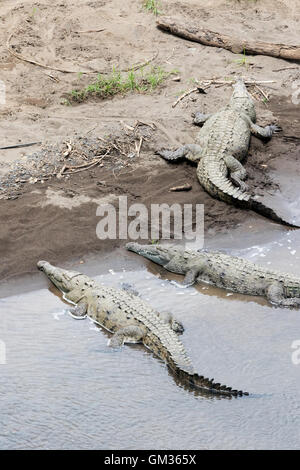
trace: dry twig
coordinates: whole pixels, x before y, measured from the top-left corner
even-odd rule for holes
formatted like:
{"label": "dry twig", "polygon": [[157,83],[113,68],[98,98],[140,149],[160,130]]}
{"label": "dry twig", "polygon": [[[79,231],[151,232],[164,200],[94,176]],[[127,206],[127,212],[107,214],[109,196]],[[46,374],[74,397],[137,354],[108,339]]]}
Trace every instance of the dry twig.
{"label": "dry twig", "polygon": [[262,95],[265,99],[265,100],[269,101],[269,96],[257,85],[255,85],[255,87]]}
{"label": "dry twig", "polygon": [[141,156],[140,155],[140,152],[143,140],[143,137],[141,137],[139,143],[137,147],[137,157]]}
{"label": "dry twig", "polygon": [[[46,69],[53,70],[64,73],[80,73],[82,74],[109,73],[112,71],[105,71],[95,70],[87,71],[77,70],[79,71],[73,70],[65,69],[47,65],[39,62],[32,59],[27,58],[21,54],[16,53],[12,48],[10,44],[11,39],[15,33],[13,31],[8,38],[6,43],[6,47],[9,53],[15,57],[20,60]],[[144,62],[120,71],[123,72],[127,72],[133,70],[137,70],[147,65],[155,59],[158,55],[158,50],[154,55],[154,56]],[[49,75],[49,77],[55,80],[55,77]],[[84,31],[87,32],[93,32],[92,31]]]}
{"label": "dry twig", "polygon": [[7,40],[6,45],[6,47],[10,54],[22,61],[36,65],[40,67],[65,73],[79,73],[88,74],[97,73],[97,71],[77,71],[65,69],[58,68],[53,66],[49,66],[45,64],[40,63],[32,59],[29,59],[25,57],[21,54],[16,53],[11,47],[10,45],[10,41],[14,33],[15,32],[11,33]]}
{"label": "dry twig", "polygon": [[17,144],[8,146],[0,147],[0,150],[12,149],[17,148],[29,147],[30,146],[41,144],[43,142],[31,142],[33,143],[21,144]]}
{"label": "dry twig", "polygon": [[88,33],[101,32],[105,30],[104,28],[102,29],[93,29],[89,30],[73,31],[78,34]]}
{"label": "dry twig", "polygon": [[149,59],[141,63],[135,65],[126,69],[122,70],[122,72],[136,71],[137,70],[143,67],[144,67],[150,63],[154,60],[155,60],[158,55],[159,51],[157,50],[155,54]]}
{"label": "dry twig", "polygon": [[79,165],[73,166],[64,165],[56,176],[58,177],[56,178],[61,178],[66,175],[71,175],[71,174],[90,169],[100,163],[103,159],[109,152],[109,149],[105,154],[94,159],[90,162]]}
{"label": "dry twig", "polygon": [[177,186],[173,187],[168,190],[174,192],[183,191],[188,191],[192,189],[192,185],[187,183],[179,186]]}
{"label": "dry twig", "polygon": [[179,102],[185,98],[187,96],[195,92],[199,91],[200,87],[198,86],[184,93],[172,104],[172,108],[175,108]]}

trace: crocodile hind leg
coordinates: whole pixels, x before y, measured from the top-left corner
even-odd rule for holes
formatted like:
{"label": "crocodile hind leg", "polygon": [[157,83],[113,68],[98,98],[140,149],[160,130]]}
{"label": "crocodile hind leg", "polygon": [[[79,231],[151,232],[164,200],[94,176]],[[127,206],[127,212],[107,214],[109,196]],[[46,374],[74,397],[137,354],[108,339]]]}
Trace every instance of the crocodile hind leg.
{"label": "crocodile hind leg", "polygon": [[125,342],[134,343],[141,342],[141,341],[145,335],[145,331],[140,327],[135,325],[131,325],[121,328],[115,332],[111,338],[108,343],[109,346],[113,348],[120,348]]}
{"label": "crocodile hind leg", "polygon": [[182,159],[185,158],[192,161],[196,162],[200,160],[200,155],[202,150],[200,146],[196,144],[188,144],[181,147],[180,147],[174,151],[162,149],[155,152],[158,156],[159,155],[168,161],[177,161]]}
{"label": "crocodile hind leg", "polygon": [[246,192],[248,189],[247,184],[242,180],[246,180],[247,175],[246,171],[241,162],[231,155],[229,155],[224,158],[225,162],[230,174],[230,177],[234,184],[239,187],[242,191]]}
{"label": "crocodile hind leg", "polygon": [[284,295],[284,290],[282,285],[278,282],[273,282],[267,289],[266,296],[267,294],[267,299],[272,303],[278,306],[283,307],[300,307],[300,298],[286,298]]}
{"label": "crocodile hind leg", "polygon": [[[190,287],[196,282],[199,275],[204,272],[205,268],[205,263],[201,264],[200,263],[196,266],[193,266],[188,269],[182,282],[183,283],[179,283],[175,281],[171,281],[172,283],[178,287],[182,288],[186,288]],[[167,269],[166,265],[165,268]]]}
{"label": "crocodile hind leg", "polygon": [[182,334],[184,330],[182,323],[175,319],[171,313],[169,312],[158,312],[157,314],[160,319],[166,323],[169,324],[173,331],[178,334]]}
{"label": "crocodile hind leg", "polygon": [[139,293],[134,287],[134,286],[126,282],[122,282],[121,285],[122,290],[123,290],[129,293],[138,297],[139,297],[140,294]]}
{"label": "crocodile hind leg", "polygon": [[212,115],[213,114],[204,114],[200,112],[196,112],[193,117],[194,117],[194,124],[199,125],[201,125],[205,123]]}
{"label": "crocodile hind leg", "polygon": [[279,127],[275,125],[270,125],[263,127],[260,126],[251,122],[251,133],[256,136],[259,137],[265,138],[266,139],[270,139],[274,133],[277,133],[281,131],[282,129]]}
{"label": "crocodile hind leg", "polygon": [[70,315],[74,318],[77,319],[85,319],[87,315],[87,306],[86,302],[79,302],[78,305],[77,305],[69,310]]}

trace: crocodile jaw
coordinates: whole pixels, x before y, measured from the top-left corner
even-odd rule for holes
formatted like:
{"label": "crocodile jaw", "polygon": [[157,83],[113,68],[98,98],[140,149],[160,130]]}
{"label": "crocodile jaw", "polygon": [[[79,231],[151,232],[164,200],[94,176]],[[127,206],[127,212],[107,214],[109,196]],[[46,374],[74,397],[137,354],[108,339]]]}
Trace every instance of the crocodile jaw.
{"label": "crocodile jaw", "polygon": [[130,251],[132,251],[152,261],[157,264],[164,266],[165,265],[170,261],[171,257],[168,253],[167,250],[161,249],[161,248],[154,245],[141,245],[135,242],[130,242],[126,244],[126,248]]}
{"label": "crocodile jaw", "polygon": [[80,273],[72,271],[68,271],[54,266],[50,264],[50,263],[46,261],[40,260],[37,264],[38,269],[45,273],[51,282],[59,289],[63,292],[70,292],[74,287],[74,282],[72,281],[74,277],[77,277]]}
{"label": "crocodile jaw", "polygon": [[248,115],[254,123],[256,119],[256,115],[255,106],[250,94],[248,92],[245,84],[242,79],[238,79],[233,86],[234,89],[230,103],[230,106],[234,108],[239,111],[241,111]]}

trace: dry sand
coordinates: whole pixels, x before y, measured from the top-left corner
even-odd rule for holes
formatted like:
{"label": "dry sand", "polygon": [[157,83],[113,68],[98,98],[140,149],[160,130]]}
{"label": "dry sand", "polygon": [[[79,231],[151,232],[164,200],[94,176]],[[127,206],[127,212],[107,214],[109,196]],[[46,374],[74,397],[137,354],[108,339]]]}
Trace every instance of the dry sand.
{"label": "dry sand", "polygon": [[[239,65],[240,57],[222,49],[207,47],[180,39],[157,30],[154,16],[142,8],[143,1],[47,1],[39,2],[2,0],[0,6],[0,78],[6,87],[6,103],[0,105],[0,146],[37,141],[52,144],[87,135],[98,137],[124,128],[123,122],[132,127],[137,119],[158,125],[152,137],[142,148],[140,156],[130,160],[130,170],[126,165],[115,173],[109,164],[79,173],[68,179],[52,179],[42,184],[24,185],[17,199],[0,201],[1,228],[0,232],[1,280],[35,270],[36,260],[44,258],[56,263],[80,257],[93,251],[102,253],[123,245],[124,241],[100,242],[96,236],[96,210],[99,200],[116,201],[117,196],[127,194],[130,202],[154,203],[205,203],[205,229],[211,235],[219,230],[225,230],[247,220],[251,224],[260,219],[258,215],[234,208],[213,199],[204,192],[197,181],[194,167],[187,163],[171,165],[154,155],[155,148],[172,146],[193,141],[198,129],[192,125],[191,114],[197,110],[210,112],[224,105],[230,97],[231,87],[211,87],[206,94],[192,94],[172,109],[172,104],[181,93],[193,86],[192,80],[231,77],[238,74],[250,79],[276,81],[263,89],[271,96],[268,104],[257,101],[258,124],[278,122],[284,131],[265,144],[253,137],[247,165],[250,184],[260,195],[277,188],[268,175],[269,169],[280,171],[288,160],[295,165],[295,172],[299,171],[299,140],[286,136],[300,136],[299,105],[293,104],[292,96],[297,90],[292,84],[300,85],[299,64],[264,56],[247,57],[246,65]],[[194,19],[213,30],[270,41],[292,44],[299,43],[299,5],[292,1],[210,1],[161,1],[161,8],[167,15]],[[158,52],[155,62],[168,70],[178,69],[182,81],[176,82],[169,79],[153,93],[143,94],[134,93],[105,100],[92,100],[70,106],[62,104],[66,93],[88,83],[95,75],[78,73],[84,71],[110,71],[114,65],[124,70],[151,57]],[[37,146],[31,149],[0,150],[1,173],[9,171],[9,164],[41,148]],[[8,52],[6,45],[8,38],[14,51],[50,67],[44,68],[19,60]],[[168,188],[188,182],[194,187],[188,192],[170,193]],[[59,72],[50,68],[77,71],[73,73]],[[103,29],[99,32],[81,32]]]}

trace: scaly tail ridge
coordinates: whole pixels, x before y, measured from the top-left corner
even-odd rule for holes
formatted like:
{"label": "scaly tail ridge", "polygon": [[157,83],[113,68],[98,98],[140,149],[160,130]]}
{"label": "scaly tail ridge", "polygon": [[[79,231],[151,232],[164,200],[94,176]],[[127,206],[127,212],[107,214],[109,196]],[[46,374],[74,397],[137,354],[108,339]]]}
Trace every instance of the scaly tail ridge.
{"label": "scaly tail ridge", "polygon": [[254,211],[274,221],[284,225],[296,228],[300,228],[299,226],[293,223],[287,221],[281,218],[274,210],[260,202],[252,198],[251,197],[250,204],[250,208]]}
{"label": "scaly tail ridge", "polygon": [[214,160],[213,157],[201,160],[197,169],[197,174],[200,183],[209,194],[223,201],[241,208],[252,210],[261,215],[278,223],[292,227],[299,228],[299,226],[285,220],[281,217],[272,209],[252,197],[249,193],[242,191],[229,180],[227,176],[228,171],[224,161]]}
{"label": "scaly tail ridge", "polygon": [[206,392],[209,394],[213,394],[225,396],[230,397],[247,396],[250,394],[241,390],[234,389],[223,384],[214,382],[214,379],[205,378],[204,376],[201,376],[196,373],[191,373],[184,371],[186,370],[178,369],[176,371],[176,375],[181,383],[192,389],[201,391],[202,392]]}

